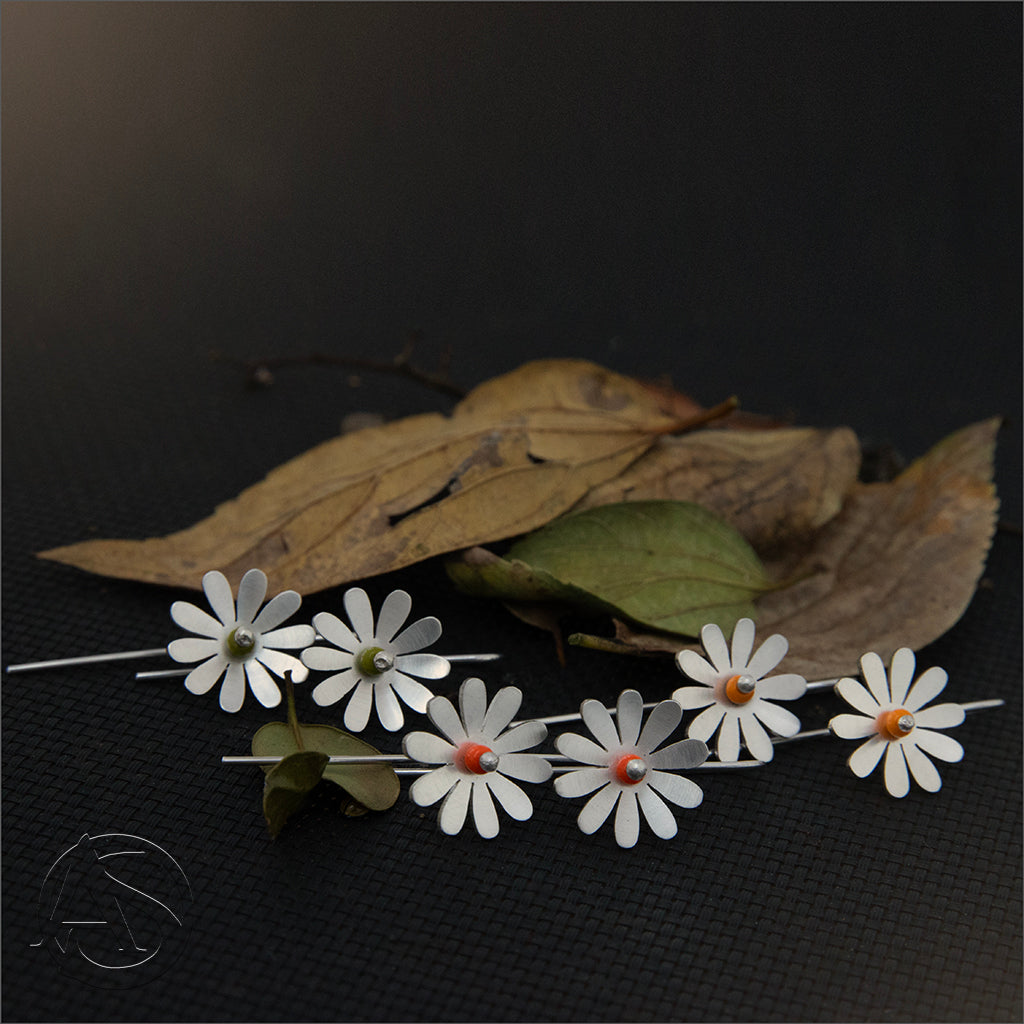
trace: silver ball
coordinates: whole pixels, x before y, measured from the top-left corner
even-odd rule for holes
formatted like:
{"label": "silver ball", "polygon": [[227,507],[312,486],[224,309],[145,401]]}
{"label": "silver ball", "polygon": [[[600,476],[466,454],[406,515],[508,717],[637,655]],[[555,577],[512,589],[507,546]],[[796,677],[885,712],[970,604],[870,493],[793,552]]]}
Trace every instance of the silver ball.
{"label": "silver ball", "polygon": [[739,676],[736,682],[736,688],[740,693],[747,694],[753,693],[756,687],[756,680],[748,674],[744,674]]}
{"label": "silver ball", "polygon": [[645,761],[639,757],[634,757],[628,761],[625,767],[625,773],[628,778],[635,782],[641,781],[646,775],[648,771],[648,767]]}
{"label": "silver ball", "polygon": [[479,762],[479,767],[485,772],[491,772],[497,770],[499,763],[499,755],[492,751],[488,751],[480,755]]}
{"label": "silver ball", "polygon": [[394,655],[382,650],[376,653],[373,658],[373,666],[377,671],[382,673],[393,668],[395,663]]}
{"label": "silver ball", "polygon": [[243,626],[238,626],[233,633],[233,641],[236,646],[242,649],[250,649],[255,645],[256,639],[255,635],[251,629]]}
{"label": "silver ball", "polygon": [[899,729],[904,733],[909,733],[915,727],[916,723],[912,714],[906,713],[899,718],[898,723]]}

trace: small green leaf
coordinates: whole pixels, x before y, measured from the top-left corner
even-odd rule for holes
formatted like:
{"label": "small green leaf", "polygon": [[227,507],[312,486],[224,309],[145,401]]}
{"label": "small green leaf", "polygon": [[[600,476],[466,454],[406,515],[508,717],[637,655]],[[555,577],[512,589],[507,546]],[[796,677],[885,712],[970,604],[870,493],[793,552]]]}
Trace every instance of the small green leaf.
{"label": "small green leaf", "polygon": [[272,837],[276,838],[289,818],[304,805],[310,791],[320,782],[324,769],[328,763],[328,755],[311,750],[290,754],[277,764],[270,767],[265,781],[263,803],[264,814]]}
{"label": "small green leaf", "polygon": [[[381,753],[369,744],[344,731],[328,725],[310,725],[295,723],[297,728],[286,722],[270,722],[259,729],[252,739],[252,753],[257,756],[289,756],[301,750],[329,755],[371,755]],[[398,799],[400,788],[398,776],[388,763],[358,765],[328,765],[322,772],[323,778],[337,785],[361,804],[372,810],[384,810],[390,808]],[[301,748],[296,736],[296,728],[301,740]]]}
{"label": "small green leaf", "polygon": [[621,616],[659,630],[696,636],[703,625],[713,621],[727,632],[741,616],[755,617],[754,599],[776,585],[767,578],[758,556],[738,531],[702,507],[688,502],[648,501],[606,505],[560,519],[515,543],[508,557],[561,584],[564,594],[571,588],[584,593]]}

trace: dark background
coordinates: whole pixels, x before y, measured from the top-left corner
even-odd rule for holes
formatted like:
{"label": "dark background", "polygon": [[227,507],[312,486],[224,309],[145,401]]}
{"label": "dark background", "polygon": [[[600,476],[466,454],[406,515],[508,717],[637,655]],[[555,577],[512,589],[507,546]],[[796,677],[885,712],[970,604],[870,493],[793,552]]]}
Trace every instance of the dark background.
{"label": "dark background", "polygon": [[[575,829],[576,804],[537,790],[530,823],[503,822],[499,839],[447,838],[404,794],[392,812],[348,821],[328,795],[272,843],[261,820],[259,771],[218,766],[221,753],[242,753],[268,714],[250,699],[234,718],[171,683],[135,684],[124,664],[4,678],[4,1018],[11,1020],[373,1019],[1020,1020],[1020,760],[1021,10],[1019,5],[586,5],[6,4],[2,6],[4,662],[161,645],[176,635],[166,610],[183,593],[95,577],[33,558],[33,552],[93,536],[149,537],[188,525],[286,459],[337,433],[343,415],[368,410],[390,418],[451,405],[443,396],[397,378],[312,366],[279,371],[271,389],[249,390],[237,361],[319,352],[390,359],[419,330],[415,362],[431,370],[450,347],[452,380],[464,388],[537,356],[584,356],[628,374],[670,378],[707,405],[736,392],[747,408],[822,426],[845,424],[913,459],[953,429],[998,413],[1008,417],[996,459],[1003,518],[980,589],[962,621],[918,657],[950,671],[949,699],[1006,698],[1007,708],[971,717],[956,733],[968,755],[943,771],[942,793],[888,799],[878,778],[855,780],[838,740],[782,748],[769,772],[700,779],[707,797],[668,844],[645,832],[633,852]],[[189,947],[161,978],[121,992],[65,978],[38,948],[40,884],[55,858],[87,831],[138,834],[173,853],[193,883]],[[367,581],[375,603],[397,584],[413,593],[414,612],[442,618],[445,651],[503,650],[501,667],[481,672],[490,688],[516,681],[529,714],[556,713],[635,685],[651,700],[676,686],[672,666],[574,650],[559,670],[546,636],[455,593],[436,563]],[[813,728],[839,709],[832,696],[806,699],[800,717]],[[340,609],[340,590],[308,597],[302,614]],[[341,706],[322,712],[300,696],[300,714],[340,722]],[[369,729],[367,739],[394,750],[398,739]]]}

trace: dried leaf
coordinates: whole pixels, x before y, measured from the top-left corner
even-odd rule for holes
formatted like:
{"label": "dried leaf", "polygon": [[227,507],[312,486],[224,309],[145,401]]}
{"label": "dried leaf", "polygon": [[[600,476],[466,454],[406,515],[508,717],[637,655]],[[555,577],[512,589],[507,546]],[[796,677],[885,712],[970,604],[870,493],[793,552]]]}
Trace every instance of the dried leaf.
{"label": "dried leaf", "polygon": [[595,486],[619,474],[664,434],[687,425],[662,411],[657,396],[633,380],[581,360],[552,360],[531,363],[477,387],[446,417],[436,413],[416,416],[335,438],[290,461],[192,527],[166,537],[146,540],[95,540],[46,551],[41,556],[107,575],[183,587],[198,587],[203,572],[219,566],[234,583],[248,567],[260,564],[276,589],[293,588],[306,593],[402,567],[431,556],[528,532],[568,510]]}
{"label": "dried leaf", "polygon": [[700,506],[684,502],[654,501],[611,504],[560,519],[516,543],[505,560],[452,563],[448,572],[464,590],[515,601],[556,601],[616,613],[652,627],[695,636],[703,624],[713,621],[730,629],[741,616],[754,614],[753,598],[772,585],[753,550],[737,531]]}
{"label": "dried leaf", "polygon": [[704,430],[682,437],[664,437],[622,474],[590,490],[576,509],[590,508],[614,502],[663,499],[697,502],[736,527],[756,549],[764,553],[794,538],[803,539],[839,513],[843,500],[857,480],[861,452],[855,433],[847,428],[832,429],[794,428],[762,431]]}
{"label": "dried leaf", "polygon": [[[767,594],[758,602],[758,632],[782,632],[790,642],[785,668],[812,678],[827,678],[857,672],[860,654],[873,650],[887,661],[898,647],[922,648],[955,625],[972,598],[994,533],[998,503],[992,481],[995,440],[1000,421],[992,418],[955,432],[910,466],[891,483],[858,485],[838,515],[817,534],[812,544],[768,565],[775,579],[795,578],[800,581]],[[668,637],[639,633],[620,621],[616,626],[617,639],[643,651],[680,649],[683,645]]]}

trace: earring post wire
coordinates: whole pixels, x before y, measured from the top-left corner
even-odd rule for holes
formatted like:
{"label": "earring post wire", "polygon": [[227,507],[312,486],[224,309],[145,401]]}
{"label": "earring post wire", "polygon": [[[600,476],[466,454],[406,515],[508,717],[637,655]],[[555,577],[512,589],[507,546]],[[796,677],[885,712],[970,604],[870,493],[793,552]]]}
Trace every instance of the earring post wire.
{"label": "earring post wire", "polygon": [[162,655],[166,656],[166,647],[74,657],[10,665],[6,667],[5,672],[9,674],[54,668],[100,663],[151,657]]}

